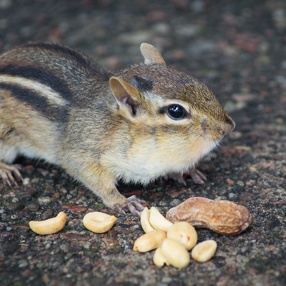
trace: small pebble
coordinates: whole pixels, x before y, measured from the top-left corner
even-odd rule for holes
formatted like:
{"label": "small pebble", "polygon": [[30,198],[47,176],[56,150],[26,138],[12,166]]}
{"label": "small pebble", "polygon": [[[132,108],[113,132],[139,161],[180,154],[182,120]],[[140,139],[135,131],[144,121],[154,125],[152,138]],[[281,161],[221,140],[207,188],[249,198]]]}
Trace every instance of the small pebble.
{"label": "small pebble", "polygon": [[30,182],[30,178],[27,177],[23,179],[22,184],[24,185],[28,185]]}
{"label": "small pebble", "polygon": [[40,205],[45,205],[49,204],[52,200],[52,198],[48,197],[40,197],[39,196],[38,201]]}
{"label": "small pebble", "polygon": [[18,266],[21,268],[23,268],[27,266],[28,266],[28,261],[24,259],[21,259],[19,262]]}
{"label": "small pebble", "polygon": [[228,195],[229,199],[231,199],[236,196],[235,195],[234,193],[229,193]]}

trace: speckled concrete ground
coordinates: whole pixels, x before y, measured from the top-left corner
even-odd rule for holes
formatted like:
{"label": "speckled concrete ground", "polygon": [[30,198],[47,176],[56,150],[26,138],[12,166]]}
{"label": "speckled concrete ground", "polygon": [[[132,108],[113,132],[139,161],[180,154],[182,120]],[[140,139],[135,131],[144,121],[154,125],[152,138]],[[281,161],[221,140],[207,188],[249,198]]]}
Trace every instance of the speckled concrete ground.
{"label": "speckled concrete ground", "polygon": [[[142,60],[139,50],[140,42],[149,42],[160,48],[168,64],[186,71],[208,84],[238,124],[234,132],[224,140],[219,150],[213,153],[210,161],[202,162],[200,169],[209,177],[205,185],[195,185],[189,179],[186,187],[172,181],[159,181],[146,186],[119,186],[126,196],[135,194],[146,200],[150,206],[156,206],[164,213],[171,207],[191,196],[202,196],[214,199],[227,199],[246,206],[252,213],[254,220],[252,225],[246,232],[234,237],[227,237],[202,229],[198,230],[199,240],[214,239],[218,244],[218,251],[212,260],[203,264],[192,261],[187,268],[180,270],[170,267],[157,268],[152,261],[153,253],[139,254],[132,251],[133,241],[143,233],[138,218],[131,215],[119,215],[117,225],[106,234],[97,235],[85,230],[80,220],[87,211],[101,210],[111,213],[92,193],[76,183],[60,169],[43,163],[20,159],[23,167],[24,184],[13,188],[0,184],[0,285],[211,285],[286,285],[286,279],[286,194],[285,190],[286,182],[286,93],[286,1],[209,1],[197,0],[147,1],[116,1],[108,0],[56,1],[0,0],[0,48],[4,50],[28,41],[58,41],[83,51],[111,70],[117,70]],[[55,235],[37,236],[29,230],[27,221],[52,217],[62,210],[68,213],[68,222],[64,230]]]}

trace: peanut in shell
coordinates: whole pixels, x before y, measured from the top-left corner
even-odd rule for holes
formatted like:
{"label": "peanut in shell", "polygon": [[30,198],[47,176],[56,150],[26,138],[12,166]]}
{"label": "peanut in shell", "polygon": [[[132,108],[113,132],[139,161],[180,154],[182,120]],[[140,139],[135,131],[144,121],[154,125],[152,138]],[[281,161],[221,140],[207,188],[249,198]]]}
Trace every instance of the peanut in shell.
{"label": "peanut in shell", "polygon": [[181,221],[187,221],[192,225],[198,227],[202,227],[210,229],[217,233],[227,235],[236,235],[244,231],[250,225],[252,221],[252,217],[250,213],[246,207],[239,205],[227,200],[217,201],[201,197],[193,197],[186,200],[182,203],[175,207],[170,209],[167,213],[166,216],[167,219],[172,222]]}

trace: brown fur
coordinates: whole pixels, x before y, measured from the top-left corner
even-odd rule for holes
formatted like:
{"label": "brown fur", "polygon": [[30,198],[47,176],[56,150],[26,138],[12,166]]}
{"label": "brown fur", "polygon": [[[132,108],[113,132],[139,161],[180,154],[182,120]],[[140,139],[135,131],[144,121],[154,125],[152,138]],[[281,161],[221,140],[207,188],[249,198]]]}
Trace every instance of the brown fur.
{"label": "brown fur", "polygon": [[[129,202],[116,190],[115,183],[119,179],[144,183],[170,173],[181,173],[191,168],[217,145],[224,135],[229,133],[234,127],[233,121],[225,112],[213,94],[204,84],[184,73],[168,68],[158,50],[148,44],[142,44],[141,49],[146,64],[135,65],[114,75],[104,70],[85,56],[69,48],[51,44],[29,44],[4,53],[0,58],[0,147],[10,152],[0,152],[0,173],[5,181],[12,177],[8,164],[19,154],[43,159],[60,166],[102,198],[105,204],[111,207],[124,207]],[[183,119],[175,120],[168,115],[168,105],[181,105],[187,113]]]}

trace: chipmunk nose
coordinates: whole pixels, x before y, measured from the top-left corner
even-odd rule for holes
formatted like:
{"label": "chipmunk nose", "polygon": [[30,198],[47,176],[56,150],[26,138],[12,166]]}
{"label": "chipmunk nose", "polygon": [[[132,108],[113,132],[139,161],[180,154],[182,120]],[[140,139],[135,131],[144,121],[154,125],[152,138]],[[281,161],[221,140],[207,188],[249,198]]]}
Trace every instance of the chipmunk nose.
{"label": "chipmunk nose", "polygon": [[228,115],[226,113],[225,118],[225,122],[223,130],[224,134],[225,135],[226,135],[232,132],[235,127],[235,123],[232,118]]}

